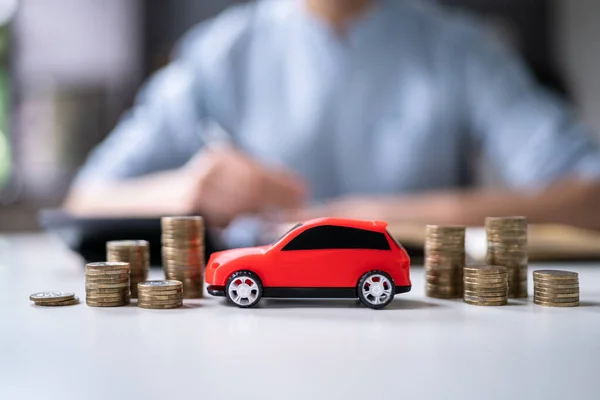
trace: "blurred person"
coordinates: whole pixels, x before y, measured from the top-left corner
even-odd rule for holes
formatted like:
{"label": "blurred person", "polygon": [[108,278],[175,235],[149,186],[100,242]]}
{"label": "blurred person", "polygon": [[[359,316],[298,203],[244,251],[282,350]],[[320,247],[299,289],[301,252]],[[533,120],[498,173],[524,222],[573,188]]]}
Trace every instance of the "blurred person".
{"label": "blurred person", "polygon": [[[393,0],[265,0],[232,7],[195,27],[181,39],[174,60],[151,78],[140,93],[136,103],[105,141],[92,152],[73,184],[64,206],[73,213],[129,216],[202,213],[212,225],[224,227],[245,217],[282,209],[289,220],[300,220],[324,215],[421,223],[480,225],[487,215],[527,215],[532,222],[553,222],[600,228],[600,155],[591,134],[562,99],[539,85],[519,58],[472,16],[425,1]],[[471,149],[476,149],[500,177],[497,187],[471,186]],[[211,125],[227,133],[227,141],[211,141]]]}

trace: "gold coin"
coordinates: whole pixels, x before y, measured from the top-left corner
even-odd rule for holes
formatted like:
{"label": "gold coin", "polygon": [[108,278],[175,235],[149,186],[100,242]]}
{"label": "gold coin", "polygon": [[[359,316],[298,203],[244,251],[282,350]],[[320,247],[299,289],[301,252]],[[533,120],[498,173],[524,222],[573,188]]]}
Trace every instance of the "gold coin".
{"label": "gold coin", "polygon": [[120,293],[125,292],[129,289],[126,287],[121,287],[119,288],[99,288],[101,289],[96,288],[92,289],[88,288],[85,289],[86,293],[104,293],[108,294],[113,293]]}
{"label": "gold coin", "polygon": [[560,303],[566,302],[567,303],[577,301],[579,301],[579,296],[575,296],[568,298],[560,298],[552,297],[540,296],[534,295],[534,299],[545,302]]}
{"label": "gold coin", "polygon": [[462,300],[468,304],[472,305],[481,306],[502,306],[507,304],[507,300],[505,299],[501,301],[474,301],[466,299]]}
{"label": "gold coin", "polygon": [[162,290],[156,291],[142,290],[138,290],[141,296],[142,295],[177,295],[183,293],[183,288],[179,289],[173,290]]}
{"label": "gold coin", "polygon": [[481,281],[474,281],[469,279],[465,279],[464,282],[465,287],[476,288],[474,289],[481,288],[501,288],[505,287],[509,284],[506,280],[502,281],[491,282]]}
{"label": "gold coin", "polygon": [[109,289],[124,288],[128,288],[130,287],[129,283],[108,284],[107,284],[86,283],[86,289]]}
{"label": "gold coin", "polygon": [[579,282],[576,280],[558,280],[554,281],[548,280],[539,280],[534,278],[534,284],[537,285],[544,285],[548,286],[561,285],[579,285]]}
{"label": "gold coin", "polygon": [[469,285],[465,285],[465,291],[470,291],[482,293],[486,293],[501,292],[503,293],[508,292],[508,286],[503,286],[490,288],[473,286]]}
{"label": "gold coin", "polygon": [[182,299],[183,297],[183,293],[178,293],[180,294],[159,295],[150,295],[140,294],[139,297],[140,300],[146,300],[150,301],[159,300],[171,300]]}
{"label": "gold coin", "polygon": [[541,301],[534,299],[534,304],[542,306],[551,307],[572,307],[579,306],[579,301],[567,303],[561,303],[549,302]]}
{"label": "gold coin", "polygon": [[487,279],[479,278],[472,278],[464,276],[464,283],[467,284],[480,285],[478,284],[484,285],[505,284],[509,281],[505,278],[503,279],[501,278],[485,278]]}
{"label": "gold coin", "polygon": [[150,244],[145,240],[113,240],[111,241],[107,241],[106,244],[107,249],[112,250],[130,249],[133,248],[135,249],[140,248],[148,248]]}
{"label": "gold coin", "polygon": [[123,270],[121,271],[111,271],[111,273],[105,272],[107,273],[86,273],[85,275],[86,279],[98,279],[102,278],[111,279],[125,278],[129,278],[131,274],[129,270]]}
{"label": "gold coin", "polygon": [[116,300],[128,298],[130,297],[130,293],[126,292],[127,293],[117,294],[99,294],[87,293],[86,296],[87,299],[106,300]]}
{"label": "gold coin", "polygon": [[170,305],[163,305],[143,304],[139,304],[138,302],[138,307],[142,308],[151,309],[170,309],[179,308],[183,306],[183,302],[179,303],[178,303]]}
{"label": "gold coin", "polygon": [[469,296],[490,297],[494,297],[507,296],[508,292],[508,290],[499,290],[491,292],[485,292],[473,290],[466,290],[465,288],[464,295]]}
{"label": "gold coin", "polygon": [[163,302],[156,302],[138,301],[138,306],[141,307],[145,307],[143,306],[150,307],[176,307],[182,304],[183,304],[183,300],[175,300],[177,301]]}
{"label": "gold coin", "polygon": [[97,300],[101,300],[106,299],[106,300],[115,299],[115,300],[119,299],[123,299],[130,298],[130,293],[128,292],[122,292],[124,293],[116,294],[104,294],[90,293],[86,293],[86,298],[91,299]]}
{"label": "gold coin", "polygon": [[86,284],[124,284],[129,285],[130,281],[127,277],[127,279],[102,279],[100,278],[96,279],[92,279],[86,278],[85,281]]}
{"label": "gold coin", "polygon": [[99,271],[106,270],[104,271],[117,270],[129,270],[130,264],[126,262],[111,262],[105,261],[103,262],[95,262],[86,264],[86,269],[95,271]]}
{"label": "gold coin", "polygon": [[506,296],[504,295],[499,296],[495,297],[477,296],[464,295],[464,299],[465,299],[472,302],[491,302],[502,301],[506,299]]}
{"label": "gold coin", "polygon": [[138,288],[141,290],[149,289],[157,291],[164,290],[174,290],[182,288],[182,282],[175,280],[154,280],[148,281],[138,283]]}
{"label": "gold coin", "polygon": [[559,270],[537,270],[533,272],[535,278],[559,279],[578,279],[579,274],[576,272],[567,271]]}
{"label": "gold coin", "polygon": [[469,265],[464,267],[465,274],[470,273],[468,274],[483,275],[489,274],[493,275],[502,274],[507,274],[507,269],[505,266],[487,265]]}
{"label": "gold coin", "polygon": [[34,303],[38,306],[58,307],[63,306],[67,306],[79,304],[79,297],[75,297],[71,299],[62,300],[58,301],[35,301]]}
{"label": "gold coin", "polygon": [[505,273],[505,275],[492,275],[490,274],[477,276],[465,274],[463,279],[466,279],[479,282],[508,282],[508,277]]}
{"label": "gold coin", "polygon": [[117,307],[126,306],[130,304],[130,302],[126,302],[106,303],[100,303],[87,301],[86,304],[87,305],[91,307]]}
{"label": "gold coin", "polygon": [[534,290],[535,292],[552,294],[550,293],[559,294],[580,293],[580,289],[579,288],[567,289],[544,288],[539,287],[535,285],[534,286]]}
{"label": "gold coin", "polygon": [[537,289],[555,289],[553,290],[562,289],[575,289],[579,290],[579,284],[556,284],[544,283],[534,282],[534,287]]}

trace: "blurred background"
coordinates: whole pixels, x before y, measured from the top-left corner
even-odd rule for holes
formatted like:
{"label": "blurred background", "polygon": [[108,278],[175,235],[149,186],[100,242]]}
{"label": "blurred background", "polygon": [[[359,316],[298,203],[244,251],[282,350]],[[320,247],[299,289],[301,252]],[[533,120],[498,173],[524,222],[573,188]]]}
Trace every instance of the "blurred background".
{"label": "blurred background", "polygon": [[[74,174],[92,148],[107,135],[123,112],[130,106],[139,87],[148,76],[167,62],[175,42],[191,26],[214,15],[228,6],[243,1],[225,0],[0,0],[0,232],[38,231],[37,212],[40,208],[55,207],[60,204]],[[492,29],[498,30],[521,52],[541,82],[560,92],[573,101],[585,121],[600,133],[600,49],[594,36],[600,23],[600,2],[591,0],[440,0],[445,3],[472,10],[484,16]]]}

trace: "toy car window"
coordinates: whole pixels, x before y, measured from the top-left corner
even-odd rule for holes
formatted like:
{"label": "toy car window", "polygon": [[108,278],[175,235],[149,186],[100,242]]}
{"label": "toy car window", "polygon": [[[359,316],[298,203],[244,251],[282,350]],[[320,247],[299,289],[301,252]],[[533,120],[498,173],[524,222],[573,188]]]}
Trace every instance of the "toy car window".
{"label": "toy car window", "polygon": [[383,233],[349,227],[331,226],[328,225],[311,228],[302,233],[288,243],[281,251],[304,250],[331,249],[360,249],[391,250],[388,241]]}
{"label": "toy car window", "polygon": [[298,223],[288,230],[275,241],[272,243],[276,243],[283,239],[286,236],[292,231],[297,228],[303,225],[301,224],[303,223]]}

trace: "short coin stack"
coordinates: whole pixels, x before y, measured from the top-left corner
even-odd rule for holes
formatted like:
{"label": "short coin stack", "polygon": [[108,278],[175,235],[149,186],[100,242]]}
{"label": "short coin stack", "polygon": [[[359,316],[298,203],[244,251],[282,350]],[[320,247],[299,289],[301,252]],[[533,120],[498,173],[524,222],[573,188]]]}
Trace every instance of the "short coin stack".
{"label": "short coin stack", "polygon": [[499,306],[507,304],[508,292],[508,273],[507,268],[503,266],[487,265],[470,265],[465,267],[464,272],[464,284],[465,290],[463,299],[465,303],[482,306]]}
{"label": "short coin stack", "polygon": [[573,307],[579,305],[579,294],[580,296],[578,273],[574,272],[553,270],[539,270],[533,272],[534,288],[534,303],[541,306],[558,307]]}
{"label": "short coin stack", "polygon": [[162,238],[162,255],[164,272],[167,280],[174,280],[182,282],[184,298],[203,298],[204,242],[204,219],[199,216],[180,216],[178,217],[165,217],[161,218]]}
{"label": "short coin stack", "polygon": [[86,298],[86,303],[88,306],[101,307],[107,307],[122,306],[130,304],[130,267],[129,263],[121,262],[98,262],[86,264],[85,276]]}
{"label": "short coin stack", "polygon": [[138,283],[138,291],[139,295],[138,300],[138,306],[142,308],[159,309],[168,309],[181,307],[183,303],[183,286],[181,282],[177,281],[148,281],[144,282]]}
{"label": "short coin stack", "polygon": [[463,270],[465,263],[465,227],[426,225],[425,254],[426,292],[427,297],[440,298],[462,298],[463,294]]}
{"label": "short coin stack", "polygon": [[523,298],[528,297],[527,280],[528,255],[527,244],[528,226],[526,217],[487,217],[485,222],[487,239],[487,264],[494,265],[502,265],[507,267],[508,272],[509,298]]}
{"label": "short coin stack", "polygon": [[74,293],[66,292],[53,291],[49,292],[42,292],[31,294],[29,299],[39,306],[66,306],[79,304],[79,300]]}
{"label": "short coin stack", "polygon": [[108,241],[106,244],[107,261],[112,262],[126,262],[130,264],[130,290],[132,298],[137,298],[137,283],[147,280],[150,261],[149,250],[149,242],[144,240],[125,240],[121,241]]}

